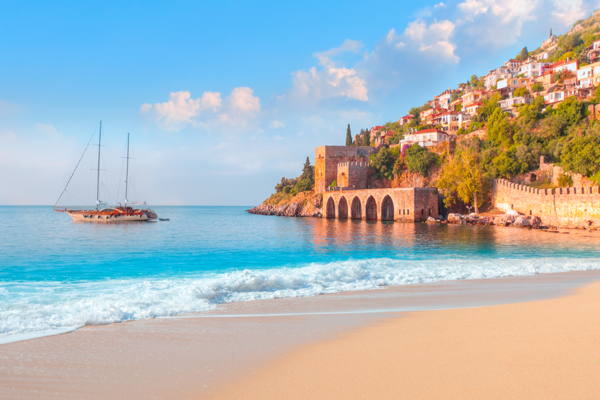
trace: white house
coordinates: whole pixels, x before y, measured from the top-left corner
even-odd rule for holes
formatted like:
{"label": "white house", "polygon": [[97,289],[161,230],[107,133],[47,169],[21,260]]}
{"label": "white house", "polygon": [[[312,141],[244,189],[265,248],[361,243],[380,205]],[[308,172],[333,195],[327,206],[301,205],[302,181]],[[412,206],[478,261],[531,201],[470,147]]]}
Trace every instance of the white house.
{"label": "white house", "polygon": [[513,97],[506,99],[499,102],[500,106],[503,111],[511,111],[514,107],[515,106],[519,104],[527,104],[531,103],[532,99],[529,97]]}
{"label": "white house", "polygon": [[543,70],[547,66],[551,63],[543,62],[537,62],[530,60],[529,61],[521,64],[518,70],[518,75],[524,75],[524,77],[529,78],[536,77],[541,75]]}
{"label": "white house", "polygon": [[441,131],[437,129],[426,129],[410,134],[405,135],[403,140],[400,141],[401,149],[405,144],[412,145],[416,143],[423,147],[430,147],[448,141],[449,137],[448,133]]}

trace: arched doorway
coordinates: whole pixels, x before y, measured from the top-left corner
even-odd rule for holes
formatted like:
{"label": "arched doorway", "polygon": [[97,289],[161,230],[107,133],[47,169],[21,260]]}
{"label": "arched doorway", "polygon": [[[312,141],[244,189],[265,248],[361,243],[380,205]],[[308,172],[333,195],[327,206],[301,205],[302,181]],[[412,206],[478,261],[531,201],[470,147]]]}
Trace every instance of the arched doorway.
{"label": "arched doorway", "polygon": [[386,196],[383,201],[381,206],[382,208],[381,213],[382,211],[381,220],[384,221],[393,221],[394,219],[394,207],[393,202],[390,196]]}
{"label": "arched doorway", "polygon": [[354,219],[362,219],[362,206],[359,198],[358,197],[354,197],[351,207],[351,218]]}
{"label": "arched doorway", "polygon": [[326,208],[326,217],[329,218],[335,218],[335,205],[334,201],[332,197],[329,197]]}
{"label": "arched doorway", "polygon": [[346,200],[345,197],[341,197],[338,207],[338,219],[347,219],[348,217],[348,205]]}
{"label": "arched doorway", "polygon": [[366,219],[369,220],[377,220],[377,205],[375,199],[371,196],[370,196],[367,201],[366,206],[367,210],[366,211]]}

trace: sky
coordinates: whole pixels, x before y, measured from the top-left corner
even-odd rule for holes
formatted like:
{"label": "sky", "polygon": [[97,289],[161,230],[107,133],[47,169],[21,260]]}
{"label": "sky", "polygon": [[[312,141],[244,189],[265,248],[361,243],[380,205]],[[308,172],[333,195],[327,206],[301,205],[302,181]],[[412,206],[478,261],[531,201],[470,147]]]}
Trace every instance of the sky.
{"label": "sky", "polygon": [[524,45],[533,50],[553,32],[559,35],[600,6],[600,1],[564,0],[465,0],[441,2],[389,1],[310,1],[296,2],[266,1],[120,1],[0,1],[0,205],[52,205],[60,195],[89,141],[90,146],[67,192],[79,200],[95,199],[95,161],[98,139],[92,137],[102,120],[102,201],[124,200],[122,172],[127,133],[131,134],[131,186],[139,200],[155,205],[257,205],[270,195],[282,177],[297,177],[307,156],[314,162],[315,146],[344,144],[348,123],[353,133],[399,118],[446,89],[468,80],[474,74],[481,76],[518,54]]}

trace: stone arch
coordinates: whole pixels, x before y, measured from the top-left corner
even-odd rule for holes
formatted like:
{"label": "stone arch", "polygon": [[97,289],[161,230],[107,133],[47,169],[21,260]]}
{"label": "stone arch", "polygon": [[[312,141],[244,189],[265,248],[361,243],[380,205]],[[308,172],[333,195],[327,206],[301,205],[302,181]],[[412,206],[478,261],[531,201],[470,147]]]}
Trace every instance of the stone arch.
{"label": "stone arch", "polygon": [[394,216],[394,205],[392,200],[390,196],[386,195],[382,202],[381,207],[381,220],[384,221],[392,221],[395,219]]}
{"label": "stone arch", "polygon": [[351,207],[351,213],[350,215],[352,219],[362,219],[362,205],[360,200],[358,196],[355,196],[352,202]]}
{"label": "stone arch", "polygon": [[369,220],[377,220],[377,204],[373,196],[369,196],[367,200],[366,207],[366,219]]}
{"label": "stone arch", "polygon": [[326,207],[326,214],[327,218],[335,218],[335,203],[332,197],[329,197]]}
{"label": "stone arch", "polygon": [[347,219],[348,217],[348,204],[346,199],[343,195],[339,200],[338,207],[338,211],[337,218],[340,219]]}

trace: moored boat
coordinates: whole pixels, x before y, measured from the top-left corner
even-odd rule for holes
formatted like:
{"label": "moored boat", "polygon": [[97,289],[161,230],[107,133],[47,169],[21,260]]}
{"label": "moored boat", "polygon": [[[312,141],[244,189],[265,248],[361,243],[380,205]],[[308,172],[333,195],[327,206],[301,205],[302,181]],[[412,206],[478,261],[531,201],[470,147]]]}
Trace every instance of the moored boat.
{"label": "moored boat", "polygon": [[[158,218],[157,213],[150,209],[141,209],[133,208],[132,205],[146,204],[137,202],[129,202],[128,197],[129,169],[129,132],[127,135],[127,163],[125,185],[125,202],[122,204],[100,208],[101,205],[106,206],[100,199],[101,142],[102,134],[102,122],[100,122],[98,145],[98,160],[96,194],[96,209],[80,209],[54,206],[54,211],[66,213],[72,218],[74,222],[116,223],[133,222],[144,222],[156,220]],[[57,205],[62,196],[66,191],[69,184],[79,165],[79,162],[75,168],[75,170],[57,201]]]}

